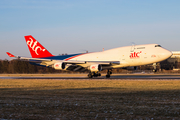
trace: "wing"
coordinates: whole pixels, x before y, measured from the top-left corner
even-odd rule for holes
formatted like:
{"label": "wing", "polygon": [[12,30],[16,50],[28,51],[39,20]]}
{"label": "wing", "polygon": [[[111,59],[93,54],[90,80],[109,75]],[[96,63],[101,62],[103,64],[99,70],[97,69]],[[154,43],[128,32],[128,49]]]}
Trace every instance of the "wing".
{"label": "wing", "polygon": [[96,64],[104,66],[110,66],[120,64],[120,61],[85,61],[69,60],[56,60],[52,59],[40,58],[31,58],[27,57],[15,56],[12,54],[8,52],[5,53],[7,53],[9,57],[13,57],[17,59],[17,60],[26,61],[27,61],[35,65],[37,65],[49,67],[54,67],[56,70],[57,65],[60,65],[61,67],[57,66],[60,68],[58,69],[61,69],[63,64],[66,64],[66,68],[64,68],[64,70],[77,71],[83,71],[81,72],[87,71],[90,66]]}

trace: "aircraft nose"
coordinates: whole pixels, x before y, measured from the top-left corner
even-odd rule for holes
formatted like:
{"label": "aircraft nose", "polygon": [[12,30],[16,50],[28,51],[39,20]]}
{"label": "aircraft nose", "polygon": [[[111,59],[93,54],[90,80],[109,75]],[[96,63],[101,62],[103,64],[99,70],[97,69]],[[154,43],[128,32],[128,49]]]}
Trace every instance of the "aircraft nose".
{"label": "aircraft nose", "polygon": [[170,51],[169,50],[167,54],[169,55],[167,55],[168,57],[168,58],[172,56],[172,52]]}
{"label": "aircraft nose", "polygon": [[163,52],[162,51],[159,55],[160,58],[162,58],[166,59],[172,56],[172,52],[168,50],[164,49]]}

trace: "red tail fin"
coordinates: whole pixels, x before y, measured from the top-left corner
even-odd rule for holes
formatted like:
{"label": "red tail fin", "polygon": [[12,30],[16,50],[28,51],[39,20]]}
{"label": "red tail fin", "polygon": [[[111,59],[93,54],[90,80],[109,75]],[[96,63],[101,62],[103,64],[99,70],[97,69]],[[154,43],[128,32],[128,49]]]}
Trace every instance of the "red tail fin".
{"label": "red tail fin", "polygon": [[28,47],[31,54],[32,58],[40,58],[49,57],[53,56],[50,52],[43,47],[37,40],[30,35],[26,36],[24,36]]}

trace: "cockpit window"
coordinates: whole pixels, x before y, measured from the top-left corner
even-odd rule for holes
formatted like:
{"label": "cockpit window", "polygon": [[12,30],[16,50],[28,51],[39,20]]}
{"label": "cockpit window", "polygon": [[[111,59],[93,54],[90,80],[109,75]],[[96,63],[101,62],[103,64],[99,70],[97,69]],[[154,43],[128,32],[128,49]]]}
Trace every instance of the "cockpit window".
{"label": "cockpit window", "polygon": [[161,45],[155,45],[155,47],[161,47]]}

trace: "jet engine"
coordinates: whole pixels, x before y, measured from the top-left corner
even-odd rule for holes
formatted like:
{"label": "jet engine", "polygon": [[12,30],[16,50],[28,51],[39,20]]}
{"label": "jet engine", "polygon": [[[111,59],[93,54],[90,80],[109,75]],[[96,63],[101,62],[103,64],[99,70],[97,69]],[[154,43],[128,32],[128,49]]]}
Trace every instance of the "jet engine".
{"label": "jet engine", "polygon": [[62,70],[65,69],[66,65],[66,64],[62,62],[59,62],[54,64],[54,68],[58,70]]}
{"label": "jet engine", "polygon": [[90,71],[93,72],[97,72],[102,70],[102,66],[99,64],[95,64],[90,66]]}

